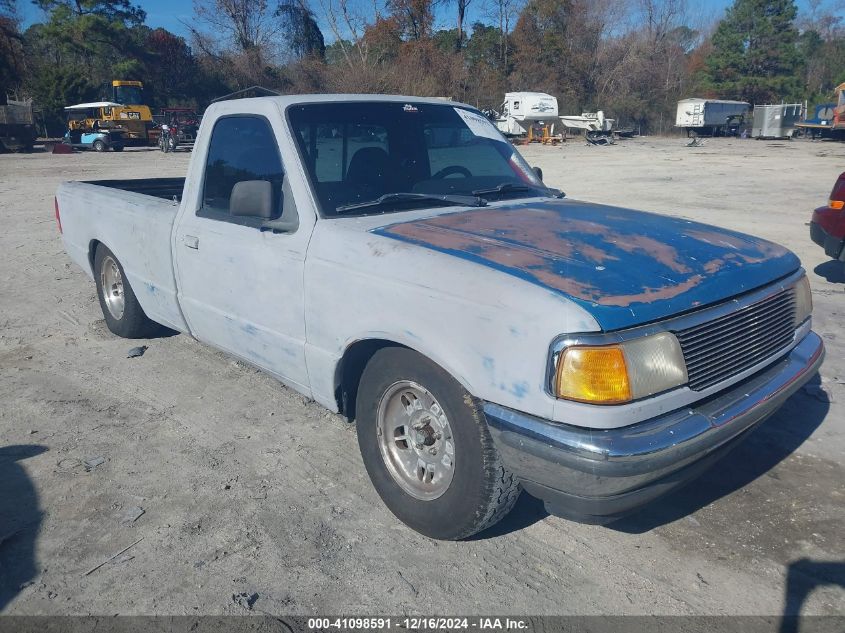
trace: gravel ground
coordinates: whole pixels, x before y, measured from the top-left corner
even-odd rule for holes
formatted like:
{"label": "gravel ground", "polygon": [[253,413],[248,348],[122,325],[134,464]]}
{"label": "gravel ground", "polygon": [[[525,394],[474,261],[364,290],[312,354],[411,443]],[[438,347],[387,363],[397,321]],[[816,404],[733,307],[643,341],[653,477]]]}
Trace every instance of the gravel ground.
{"label": "gravel ground", "polygon": [[[813,284],[816,329],[826,340],[828,356],[816,385],[799,393],[745,443],[695,483],[612,527],[585,526],[546,515],[539,503],[525,495],[503,524],[467,543],[434,542],[405,528],[384,508],[369,482],[357,450],[354,428],[261,373],[183,335],[149,340],[146,355],[128,360],[127,351],[137,343],[116,338],[106,330],[92,284],[65,256],[53,217],[52,195],[61,180],[184,175],[190,154],[141,150],[101,154],[0,156],[0,520],[0,612],[11,614],[231,614],[251,612],[281,614],[493,614],[845,614],[845,470],[841,461],[845,444],[845,336],[842,329],[845,272],[810,241],[806,224],[812,208],[824,202],[837,174],[845,167],[845,144],[711,139],[701,148],[684,148],[685,139],[640,139],[592,148],[574,140],[559,148],[531,146],[523,154],[544,169],[547,182],[574,197],[677,215],[759,235],[786,245],[800,256]],[[87,575],[88,571],[134,543],[132,547]],[[242,591],[258,600],[235,600]]]}

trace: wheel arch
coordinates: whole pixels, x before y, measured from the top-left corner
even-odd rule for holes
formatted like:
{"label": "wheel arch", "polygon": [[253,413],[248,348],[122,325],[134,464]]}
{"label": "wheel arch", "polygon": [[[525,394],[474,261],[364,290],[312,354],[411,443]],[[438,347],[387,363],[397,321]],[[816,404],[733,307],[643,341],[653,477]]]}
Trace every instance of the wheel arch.
{"label": "wheel arch", "polygon": [[464,387],[468,392],[472,393],[470,388],[459,374],[443,363],[436,356],[410,344],[387,338],[366,338],[356,340],[349,344],[335,367],[335,396],[337,403],[338,411],[342,414],[351,422],[356,419],[357,396],[363,371],[369,362],[379,350],[389,347],[397,347],[407,349],[420,355],[432,362]]}
{"label": "wheel arch", "polygon": [[92,277],[96,275],[95,267],[95,263],[96,253],[98,249],[101,245],[104,246],[103,242],[96,238],[90,240],[87,253],[88,261],[92,275]]}

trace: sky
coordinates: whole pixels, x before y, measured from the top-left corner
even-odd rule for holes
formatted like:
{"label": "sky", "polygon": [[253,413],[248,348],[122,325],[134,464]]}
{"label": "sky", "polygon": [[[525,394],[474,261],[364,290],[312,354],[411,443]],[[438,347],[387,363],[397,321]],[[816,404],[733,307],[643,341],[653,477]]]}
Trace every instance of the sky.
{"label": "sky", "polygon": [[[193,0],[135,0],[147,14],[147,25],[154,28],[162,27],[178,35],[187,36],[188,30],[184,24],[193,21]],[[694,21],[696,17],[704,23],[717,19],[732,2],[732,0],[692,0],[689,5]],[[25,26],[43,20],[43,13],[29,0],[18,0],[19,11]],[[441,2],[436,17],[439,28],[454,28],[454,2]],[[470,24],[479,20],[484,21],[483,0],[475,0],[470,3],[466,22]],[[317,15],[327,43],[334,40],[328,25]],[[808,0],[797,0],[799,12],[806,8]],[[826,4],[835,2],[837,0],[829,0]],[[359,0],[366,1],[368,6],[372,6],[368,0]],[[311,6],[320,6],[315,2]]]}

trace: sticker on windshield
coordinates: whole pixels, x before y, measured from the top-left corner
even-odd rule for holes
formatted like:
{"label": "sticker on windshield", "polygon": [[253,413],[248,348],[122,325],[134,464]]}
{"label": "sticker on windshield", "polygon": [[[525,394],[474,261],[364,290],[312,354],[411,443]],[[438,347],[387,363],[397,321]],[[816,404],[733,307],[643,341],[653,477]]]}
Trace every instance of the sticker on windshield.
{"label": "sticker on windshield", "polygon": [[498,141],[502,141],[502,136],[493,124],[483,115],[460,108],[453,108],[475,135],[480,137],[489,138]]}

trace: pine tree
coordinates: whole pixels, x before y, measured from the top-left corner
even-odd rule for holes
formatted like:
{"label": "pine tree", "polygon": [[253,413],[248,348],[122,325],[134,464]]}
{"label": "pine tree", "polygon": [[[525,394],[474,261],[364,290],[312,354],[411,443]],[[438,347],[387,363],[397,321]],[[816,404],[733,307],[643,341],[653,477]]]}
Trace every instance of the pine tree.
{"label": "pine tree", "polygon": [[794,0],[736,0],[718,26],[712,38],[713,50],[706,63],[706,82],[718,96],[749,101],[753,104],[774,103],[799,98],[801,93],[800,73],[802,62],[797,45],[798,31],[794,23],[797,13]]}

